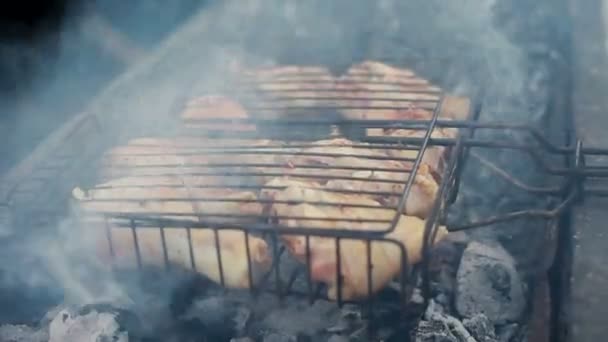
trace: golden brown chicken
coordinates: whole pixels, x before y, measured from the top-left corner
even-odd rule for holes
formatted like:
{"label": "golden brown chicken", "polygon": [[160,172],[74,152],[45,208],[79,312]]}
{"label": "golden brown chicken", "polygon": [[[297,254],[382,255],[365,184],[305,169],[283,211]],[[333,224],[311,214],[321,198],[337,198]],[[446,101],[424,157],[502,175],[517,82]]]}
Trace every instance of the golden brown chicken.
{"label": "golden brown chicken", "polygon": [[[73,194],[78,201],[83,224],[91,236],[99,257],[106,261],[113,261],[114,266],[121,268],[131,268],[137,266],[136,245],[132,230],[118,227],[112,219],[109,224],[104,221],[104,214],[142,214],[139,216],[196,221],[199,214],[223,214],[231,217],[203,217],[210,221],[243,223],[252,222],[262,215],[262,207],[253,193],[230,191],[226,189],[216,190],[181,187],[168,187],[134,188],[131,179],[120,179],[100,186],[86,192],[78,188],[74,189]],[[135,229],[142,264],[147,265],[164,266],[166,252],[168,262],[184,267],[192,268],[216,282],[221,283],[214,231],[209,229],[166,228],[161,231],[160,227]],[[233,229],[218,231],[225,287],[244,288],[250,287],[246,240],[248,243],[254,281],[270,267],[270,259],[266,242],[252,235],[246,239],[242,231]],[[217,201],[182,201],[194,197],[209,197]],[[190,235],[192,248],[191,254],[188,235]],[[108,237],[106,229],[111,230]]]}
{"label": "golden brown chicken", "polygon": [[340,111],[347,118],[353,120],[387,120],[399,117],[399,113],[412,107],[416,107],[432,111],[438,105],[440,89],[431,85],[425,80],[416,76],[411,70],[396,68],[380,62],[366,61],[359,64],[354,65],[342,76],[336,81],[336,88],[344,93],[343,97],[350,98],[343,102],[351,108],[345,108]]}
{"label": "golden brown chicken", "polygon": [[[395,211],[386,209],[378,202],[363,196],[336,194],[318,189],[316,185],[307,186],[301,182],[295,182],[282,191],[272,191],[267,194],[279,202],[272,205],[271,214],[280,217],[279,221],[282,225],[293,228],[303,226],[324,229],[342,229],[379,231],[389,228],[389,223],[395,216]],[[366,297],[368,293],[367,271],[367,245],[363,240],[341,239],[340,252],[340,264],[342,276],[342,300],[349,300]],[[335,238],[319,237],[311,237],[309,241],[311,278],[316,281],[324,282],[329,286],[328,297],[334,301],[337,297],[337,276],[336,243]],[[401,262],[403,256],[397,244],[385,241],[373,241],[371,245],[372,279],[372,294],[386,286],[393,278],[399,274],[404,266]],[[411,266],[419,262],[421,258],[425,225],[425,221],[411,216],[399,215],[399,220],[394,231],[384,236],[403,244],[406,250],[407,266]],[[305,262],[307,258],[306,237],[294,235],[283,235],[282,238],[289,250],[299,261]],[[445,227],[440,226],[434,244],[443,239],[447,234]],[[371,218],[388,222],[360,222]],[[334,204],[311,204],[311,202],[321,202]],[[282,181],[283,185],[288,185],[289,181]]]}
{"label": "golden brown chicken", "polygon": [[[145,227],[135,230],[141,263],[143,265],[165,267],[165,252],[170,265],[175,265],[188,269],[192,269],[204,275],[216,283],[221,284],[220,272],[215,241],[215,232],[209,229],[164,228]],[[250,288],[249,272],[246,242],[248,240],[253,286],[259,280],[260,276],[269,270],[271,259],[267,243],[263,240],[254,236],[245,237],[245,233],[240,230],[218,230],[224,286],[231,288]],[[112,224],[107,225],[97,217],[85,217],[81,221],[89,233],[88,239],[93,239],[96,254],[104,264],[121,269],[132,269],[138,267],[135,241],[132,230]],[[190,254],[189,236],[192,244],[192,254]]]}
{"label": "golden brown chicken", "polygon": [[[392,208],[397,208],[406,184],[407,180],[410,175],[409,173],[403,173],[369,170],[367,171],[356,171],[351,173],[351,177],[358,179],[340,179],[330,180],[325,186],[326,189],[333,189],[348,190],[360,192],[374,192],[378,194],[369,196],[383,204]],[[405,202],[403,213],[423,218],[427,217],[432,207],[439,187],[431,173],[428,165],[423,164],[419,167]]]}
{"label": "golden brown chicken", "polygon": [[[436,179],[440,179],[450,150],[449,146],[433,145],[428,145],[422,157],[422,162],[430,167],[430,171],[435,178]],[[408,130],[402,129],[400,130],[388,130],[383,133],[385,136],[397,138],[424,138],[426,132],[422,130]],[[455,138],[456,134],[453,130],[435,129],[431,134],[431,139],[450,139]],[[415,157],[418,152],[417,150],[402,150],[392,149],[386,151],[389,155],[400,158]],[[419,151],[420,147],[417,147]]]}
{"label": "golden brown chicken", "polygon": [[[326,68],[314,66],[283,66],[279,67],[260,68],[244,71],[243,78],[248,86],[256,91],[255,98],[250,99],[257,105],[262,104],[267,108],[266,113],[275,117],[285,115],[302,114],[301,109],[308,109],[326,107],[335,105],[337,94],[335,90],[335,79]],[[305,111],[310,114],[315,111]],[[317,109],[316,114],[321,113]]]}
{"label": "golden brown chicken", "polygon": [[196,180],[189,184],[184,182],[178,187],[152,185],[143,187],[123,186],[127,182],[123,179],[118,179],[97,186],[87,191],[77,188],[72,193],[81,201],[80,209],[86,212],[93,212],[99,214],[133,214],[152,215],[195,220],[199,217],[204,217],[204,219],[222,222],[252,222],[261,219],[262,205],[257,201],[257,197],[253,192],[239,191],[223,188],[203,188],[197,187]]}
{"label": "golden brown chicken", "polygon": [[[315,142],[316,147],[305,148],[300,151],[310,155],[296,155],[288,160],[289,167],[283,174],[291,179],[320,183],[326,189],[367,192],[369,196],[389,206],[396,207],[403,192],[414,163],[412,161],[398,160],[405,157],[397,154],[405,150],[393,150],[381,148],[375,148],[371,145],[362,143],[357,144],[347,139],[340,138]],[[405,205],[405,214],[426,217],[434,201],[438,186],[432,173],[433,169],[423,163],[418,169]]]}
{"label": "golden brown chicken", "polygon": [[290,151],[282,147],[285,143],[270,140],[236,139],[209,139],[190,137],[170,138],[141,138],[130,141],[127,145],[115,147],[107,152],[102,159],[102,167],[100,171],[102,178],[107,179],[129,176],[163,176],[172,175],[191,176],[196,175],[209,177],[214,182],[237,184],[241,182],[257,182],[253,174],[262,165],[274,165],[280,168],[285,164],[285,155],[276,154],[276,151]]}
{"label": "golden brown chicken", "polygon": [[196,98],[188,102],[185,109],[180,115],[181,119],[185,121],[186,127],[193,128],[197,128],[209,130],[221,130],[229,132],[234,131],[256,131],[256,126],[252,123],[245,123],[241,122],[231,123],[213,123],[209,120],[220,119],[235,119],[240,120],[245,119],[249,119],[249,115],[243,106],[237,102],[227,97],[218,95],[214,96],[209,95]]}

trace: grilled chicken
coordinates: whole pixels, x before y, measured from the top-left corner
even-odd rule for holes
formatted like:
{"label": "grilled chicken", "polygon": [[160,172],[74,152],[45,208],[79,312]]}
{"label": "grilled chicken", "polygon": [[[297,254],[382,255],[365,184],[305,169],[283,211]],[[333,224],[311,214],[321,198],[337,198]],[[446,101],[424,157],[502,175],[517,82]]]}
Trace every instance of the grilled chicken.
{"label": "grilled chicken", "polygon": [[126,181],[121,179],[105,183],[87,191],[77,188],[73,190],[73,195],[81,201],[80,206],[81,210],[98,214],[133,214],[168,217],[195,220],[200,216],[208,220],[223,222],[252,222],[260,219],[263,209],[261,204],[257,202],[257,197],[253,192],[239,191],[223,188],[198,188],[196,182],[182,185],[178,187],[146,185],[142,180],[143,187],[125,186]]}
{"label": "grilled chicken", "polygon": [[[395,208],[399,201],[413,166],[413,157],[405,160],[404,155],[408,150],[393,150],[392,155],[389,149],[374,148],[368,144],[356,144],[349,140],[340,138],[336,139],[315,142],[318,147],[307,148],[300,151],[309,155],[297,155],[289,159],[290,168],[285,170],[284,175],[294,180],[312,181],[323,185],[325,189],[342,190],[347,190],[359,192],[367,192],[372,198]],[[419,168],[415,177],[404,209],[404,214],[426,217],[433,203],[438,187],[429,166],[422,164]]]}
{"label": "grilled chicken", "polygon": [[[314,180],[324,183],[333,177],[345,177],[352,173],[353,168],[370,168],[370,160],[364,157],[391,159],[380,150],[376,150],[369,148],[361,148],[353,147],[354,142],[341,138],[336,139],[311,142],[305,147],[295,150],[293,155],[286,156],[283,162],[284,167],[281,171],[284,175],[288,175],[295,179]],[[267,180],[273,179],[276,175],[268,175]]]}
{"label": "grilled chicken", "polygon": [[[323,229],[340,229],[380,231],[389,228],[389,222],[395,217],[395,211],[383,208],[380,203],[364,196],[337,194],[317,189],[318,185],[295,182],[291,186],[287,180],[278,182],[289,186],[281,191],[272,191],[267,194],[273,197],[276,203],[272,204],[271,214],[280,217],[279,222],[288,227],[311,226]],[[367,247],[364,241],[343,238],[340,243],[340,265],[342,276],[342,300],[350,300],[368,296],[367,267]],[[337,299],[337,277],[336,242],[335,238],[319,237],[309,237],[310,274],[313,280],[326,283],[329,288],[328,297],[333,300]],[[402,253],[396,244],[385,241],[373,241],[371,245],[372,281],[372,293],[379,291],[402,271]],[[421,260],[425,221],[412,216],[401,215],[394,231],[384,237],[400,242],[405,246],[408,266],[412,266]],[[307,249],[305,236],[283,235],[282,238],[291,254],[304,263],[307,259]],[[446,227],[439,227],[434,242],[437,243],[447,235]],[[361,222],[371,218],[387,222]],[[322,202],[330,204],[310,204]]]}
{"label": "grilled chicken", "polygon": [[[392,120],[431,121],[433,118],[433,112],[419,108],[413,107],[405,110],[394,111],[385,117],[386,120]],[[408,136],[412,135],[417,136],[422,136],[426,133],[425,124],[415,129],[394,129],[388,128],[384,129],[378,128],[367,129],[367,136],[383,136],[390,135],[394,133],[398,133],[397,136]],[[456,128],[440,127],[436,125],[433,130],[433,137],[438,138],[449,138],[453,139],[456,138],[458,132]],[[449,121],[453,119],[443,116],[437,119],[443,121]]]}
{"label": "grilled chicken", "polygon": [[[287,188],[291,186],[296,186],[302,189],[323,189],[323,186],[319,183],[312,181],[299,180],[295,180],[290,177],[278,177],[271,180],[265,184],[263,188],[260,192],[260,198],[271,201],[274,200],[277,194],[283,192]],[[273,203],[269,202],[268,206],[271,207]]]}
{"label": "grilled chicken", "polygon": [[270,144],[279,144],[279,142],[262,139],[210,139],[205,137],[191,136],[179,136],[174,138],[145,137],[133,139],[128,142],[128,146],[153,147],[180,148],[222,147],[227,146],[229,147],[242,146],[266,146]]}
{"label": "grilled chicken", "polygon": [[440,89],[430,85],[428,81],[418,77],[410,70],[397,68],[379,62],[367,61],[353,66],[342,76],[336,81],[336,88],[351,98],[344,103],[351,108],[342,109],[341,113],[347,118],[353,120],[364,120],[368,119],[379,120],[386,120],[398,117],[400,112],[405,111],[412,107],[416,107],[432,111],[438,105]]}
{"label": "grilled chicken", "polygon": [[107,152],[102,159],[101,177],[107,179],[129,176],[156,176],[177,175],[186,176],[203,175],[212,179],[216,182],[232,184],[257,182],[254,176],[254,172],[260,172],[259,168],[265,165],[273,165],[281,167],[286,164],[284,155],[276,154],[276,151],[289,151],[290,149],[281,147],[284,143],[277,141],[266,140],[181,138],[172,139],[156,138],[140,138],[130,142],[125,146],[116,147]]}
{"label": "grilled chicken", "polygon": [[[257,202],[257,198],[252,192],[236,192],[225,189],[206,189],[182,187],[160,187],[138,188],[128,179],[121,179],[98,186],[86,192],[78,188],[74,189],[73,194],[78,201],[84,224],[89,227],[99,256],[106,261],[114,254],[116,266],[127,268],[137,266],[137,259],[135,241],[131,230],[117,227],[112,219],[108,226],[110,230],[111,246],[106,235],[106,224],[103,219],[103,215],[128,214],[142,214],[139,216],[197,221],[195,214],[220,214],[226,217],[209,216],[204,218],[210,221],[243,223],[256,221],[262,213],[262,206]],[[185,267],[192,267],[216,282],[221,283],[214,231],[207,229],[191,229],[192,253],[191,257],[187,230],[183,228],[168,228],[163,230],[162,236],[160,227],[136,229],[137,243],[142,264],[164,266],[166,251],[168,262]],[[218,232],[225,286],[237,288],[245,288],[250,287],[247,257],[246,239],[243,231],[233,230],[222,230]],[[254,280],[270,266],[270,260],[267,244],[263,240],[249,235],[248,242]],[[216,201],[189,200],[194,197],[206,197]]]}
{"label": "grilled chicken", "polygon": [[186,127],[193,128],[197,128],[209,130],[221,130],[229,132],[234,131],[255,131],[256,127],[254,124],[242,123],[212,123],[208,120],[219,119],[248,119],[249,116],[246,110],[239,103],[224,96],[204,96],[192,100],[188,103],[185,109],[181,114],[181,119],[186,122]]}
{"label": "grilled chicken", "polygon": [[[393,208],[397,208],[406,184],[409,173],[404,173],[369,170],[370,171],[358,171],[352,172],[350,176],[357,179],[338,179],[330,180],[325,186],[326,189],[332,189],[347,190],[359,192],[373,192],[378,194],[369,196],[383,204]],[[438,188],[438,185],[432,175],[428,165],[423,164],[419,167],[413,182],[404,207],[403,213],[423,218],[427,217],[433,205]]]}
{"label": "grilled chicken", "polygon": [[[440,179],[447,158],[449,153],[449,147],[437,145],[427,145],[422,158],[422,162],[430,167],[430,170],[436,179]],[[399,138],[424,138],[426,132],[421,130],[408,130],[402,129],[400,130],[388,130],[384,132],[384,136]],[[450,130],[435,129],[431,134],[431,139],[446,139],[455,138],[454,131]],[[395,157],[400,157],[404,158],[413,154],[409,151],[405,150],[388,150],[388,154]]]}
{"label": "grilled chicken", "polygon": [[[440,89],[429,85],[427,81],[418,77],[410,70],[397,68],[378,62],[367,61],[352,67],[338,82],[338,87],[347,90],[351,90],[355,98],[367,99],[349,103],[354,106],[385,107],[394,107],[390,109],[346,109],[341,111],[346,118],[356,120],[419,120],[430,121],[439,102]],[[393,129],[371,128],[366,129],[366,136],[371,137],[424,137],[425,133],[424,125],[420,125],[418,129]],[[423,161],[431,167],[432,172],[436,175],[441,173],[442,160],[446,152],[446,148],[439,146],[430,146],[425,153]],[[457,130],[453,128],[447,128],[435,127],[432,133],[432,138],[456,138]],[[395,156],[412,156],[408,151],[390,151],[389,154]],[[442,116],[439,120],[450,120]]]}
{"label": "grilled chicken", "polygon": [[[137,248],[132,230],[112,224],[107,225],[97,218],[85,216],[82,221],[90,233],[89,237],[94,244],[97,255],[106,264],[121,269],[133,269],[138,267],[137,249],[139,251],[141,265],[165,267],[165,252],[168,264],[178,266],[188,269],[193,269],[216,283],[221,284],[221,280],[214,231],[209,229],[203,229],[167,228],[163,229],[150,227],[135,230],[137,238]],[[269,270],[271,260],[268,245],[264,240],[254,236],[245,237],[245,232],[238,230],[219,230],[218,234],[223,275],[224,286],[231,288],[250,288],[252,284],[249,278],[249,271],[247,257],[247,249],[251,263],[251,269],[253,285],[259,280],[260,276]],[[190,250],[189,235],[191,242],[192,250]],[[248,240],[249,248],[245,247]]]}
{"label": "grilled chicken", "polygon": [[[260,68],[246,71],[242,73],[248,85],[258,92],[253,100],[257,104],[262,104],[267,108],[266,112],[274,116],[303,114],[298,109],[308,109],[324,107],[335,105],[335,79],[325,67],[306,66],[284,66],[280,67]],[[319,113],[318,109],[314,110]]]}

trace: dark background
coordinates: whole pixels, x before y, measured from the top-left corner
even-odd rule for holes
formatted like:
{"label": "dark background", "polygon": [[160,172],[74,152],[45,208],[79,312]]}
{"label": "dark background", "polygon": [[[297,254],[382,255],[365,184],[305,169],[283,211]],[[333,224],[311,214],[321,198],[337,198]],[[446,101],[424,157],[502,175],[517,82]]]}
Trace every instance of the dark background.
{"label": "dark background", "polygon": [[77,0],[71,1],[49,0],[39,1],[2,2],[0,12],[0,176],[24,157],[43,139],[69,117],[81,111],[92,98],[112,79],[124,70],[127,66],[84,37],[78,25],[92,12],[99,14],[119,32],[146,51],[150,50],[192,14],[205,1],[187,0],[168,1],[150,0],[115,0],[93,1]]}

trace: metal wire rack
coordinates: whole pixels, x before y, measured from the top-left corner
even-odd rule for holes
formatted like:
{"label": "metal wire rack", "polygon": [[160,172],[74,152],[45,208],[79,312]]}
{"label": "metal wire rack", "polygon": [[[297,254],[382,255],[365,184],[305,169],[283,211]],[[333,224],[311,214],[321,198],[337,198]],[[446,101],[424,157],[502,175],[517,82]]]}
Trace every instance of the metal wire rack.
{"label": "metal wire rack", "polygon": [[[240,181],[230,183],[231,188],[259,191],[268,190],[264,185],[251,180],[257,177],[291,177],[318,180],[339,180],[396,184],[402,190],[393,192],[338,189],[326,190],[342,194],[397,197],[395,205],[381,207],[395,211],[390,219],[335,217],[316,218],[291,216],[272,217],[279,220],[299,220],[321,224],[301,224],[293,228],[270,220],[266,211],[258,215],[188,211],[182,212],[149,212],[138,214],[117,211],[104,213],[108,219],[123,219],[119,225],[131,228],[138,265],[142,263],[136,230],[141,227],[161,229],[186,228],[190,237],[192,229],[213,229],[219,273],[219,284],[225,285],[225,273],[218,231],[237,229],[244,233],[250,284],[254,284],[249,239],[259,235],[271,243],[273,265],[251,291],[270,290],[280,297],[295,294],[304,295],[312,301],[322,296],[323,285],[316,283],[310,275],[314,248],[312,241],[318,237],[335,239],[336,299],[339,305],[351,301],[343,299],[343,245],[345,240],[354,239],[365,243],[367,296],[368,313],[373,316],[374,290],[372,247],[376,242],[391,243],[399,249],[401,270],[397,275],[404,315],[417,276],[422,276],[425,299],[429,299],[430,287],[429,264],[432,243],[445,216],[446,207],[456,199],[463,167],[471,148],[514,149],[528,154],[547,174],[563,176],[566,181],[559,187],[540,188],[527,186],[492,165],[488,165],[499,175],[524,191],[562,198],[561,203],[549,210],[533,209],[513,212],[456,227],[449,227],[450,231],[465,230],[523,217],[537,217],[555,219],[584,193],[591,195],[607,195],[608,190],[583,188],[586,177],[608,177],[608,166],[585,167],[585,158],[590,155],[608,155],[608,149],[585,148],[580,141],[574,146],[558,147],[550,143],[534,128],[509,124],[477,122],[481,106],[474,107],[467,120],[441,120],[440,114],[444,96],[439,90],[412,76],[390,82],[370,81],[385,89],[365,90],[369,97],[357,95],[355,104],[341,96],[341,91],[353,91],[348,86],[338,91],[332,81],[319,72],[304,73],[297,69],[297,76],[283,75],[270,81],[281,90],[259,87],[260,81],[244,80],[258,85],[254,98],[247,90],[236,95],[251,114],[252,118],[190,120],[185,122],[198,125],[186,130],[193,140],[165,151],[148,150],[145,154],[134,153],[123,155],[132,170],[143,168],[178,167],[178,176],[233,177]],[[432,207],[425,222],[421,265],[414,271],[409,267],[407,250],[402,241],[386,236],[394,231],[404,210],[426,150],[439,146],[449,148],[449,154]],[[392,172],[397,170],[379,166],[337,166],[329,164],[289,165],[287,173],[284,160],[271,163],[254,161],[269,155],[274,157],[283,155],[319,158],[365,158],[381,165],[385,160],[407,163],[410,167],[401,170],[402,178],[397,181],[390,179],[363,179],[347,174],[355,171]],[[312,132],[314,127],[339,127],[341,132],[358,132],[355,142],[347,147],[361,152],[353,155],[305,150],[325,146],[314,142],[320,138],[313,134],[298,135],[297,142],[266,146],[250,145],[254,139],[285,139],[286,128]],[[432,116],[425,120],[382,120],[374,119],[346,120],[338,115],[321,115],[346,109],[390,111],[405,110],[413,106],[432,110]],[[304,268],[293,268],[287,279],[283,279],[280,261],[287,249],[278,242],[285,236],[302,236],[305,242]],[[522,143],[491,141],[475,138],[475,131],[482,130],[512,130],[528,133],[535,143]],[[220,131],[222,138],[240,141],[227,145],[204,145],[205,137],[217,137],[218,132],[204,131],[205,124],[252,125],[257,128],[246,132]],[[372,128],[419,131],[418,137],[369,136],[360,133]],[[361,208],[372,211],[379,207],[326,201],[312,201],[307,204],[324,207]],[[553,167],[542,157],[547,153],[573,158],[571,167]],[[410,90],[427,96],[394,98],[386,97],[387,92],[399,93],[399,89],[386,89],[387,86],[411,86]],[[194,196],[190,193],[183,198],[170,200],[196,201],[200,207],[210,202],[234,201],[210,196]],[[380,156],[367,152],[387,149],[412,151],[415,155],[410,158]],[[457,138],[433,138],[433,131],[447,128],[460,129]],[[306,286],[304,292],[294,288],[296,278],[305,274]],[[119,200],[136,202],[162,200],[167,198],[133,197]],[[188,239],[191,267],[195,269],[194,252],[196,248]],[[139,176],[176,176],[175,172],[156,172],[147,175],[143,172]],[[195,186],[208,189],[226,187],[225,183]],[[244,155],[256,156],[248,163],[241,163],[238,158]],[[242,222],[226,222],[221,220],[236,217],[248,221]],[[265,205],[274,201],[258,197],[254,200]],[[147,162],[146,157],[158,160],[167,157],[162,163]],[[344,224],[327,228],[327,220]],[[371,228],[351,229],[353,225],[362,224]],[[274,114],[278,111],[289,114],[278,119]],[[220,156],[224,161],[210,161],[210,156]],[[259,96],[260,91],[273,93],[270,97]],[[296,173],[292,169],[301,169],[314,172]],[[165,251],[164,260],[168,268],[170,261]],[[328,138],[345,137],[333,130],[334,135]],[[168,248],[162,238],[163,250]],[[171,162],[169,156],[178,157]]]}
{"label": "metal wire rack", "polygon": [[[165,230],[175,228],[187,229],[190,266],[196,270],[195,253],[197,247],[191,239],[193,229],[213,229],[220,285],[225,286],[226,271],[222,256],[219,231],[237,229],[243,231],[249,284],[254,284],[249,240],[258,236],[269,242],[273,263],[269,270],[251,291],[270,290],[279,296],[302,295],[313,301],[324,296],[324,285],[313,279],[312,263],[318,238],[333,239],[335,256],[325,255],[336,260],[335,299],[339,305],[355,300],[344,299],[343,259],[351,240],[362,242],[365,265],[359,271],[365,275],[369,314],[373,314],[374,280],[374,256],[372,249],[393,244],[397,251],[398,272],[401,308],[405,308],[411,291],[411,273],[407,250],[403,242],[391,235],[399,223],[422,163],[425,151],[431,147],[431,137],[440,116],[443,96],[438,88],[412,74],[391,81],[373,80],[367,83],[368,75],[354,75],[342,80],[342,87],[337,87],[335,80],[323,73],[295,71],[294,75],[282,75],[269,81],[244,79],[231,94],[247,108],[250,118],[224,119],[219,118],[186,120],[185,139],[168,147],[164,142],[136,142],[110,156],[108,166],[112,177],[133,175],[140,177],[220,177],[231,179],[229,188],[256,192],[283,189],[258,180],[285,176],[306,181],[327,182],[336,181],[361,183],[358,189],[326,188],[322,190],[338,195],[382,197],[387,202],[380,205],[365,203],[340,203],[329,200],[304,200],[306,204],[341,212],[345,210],[366,210],[368,217],[341,215],[337,217],[318,217],[274,214],[270,219],[267,212],[251,213],[208,212],[200,209],[211,203],[226,202],[252,202],[251,198],[236,200],[205,194],[207,190],[227,187],[221,183],[190,186],[178,196],[170,199],[146,196],[123,196],[91,200],[99,202],[119,202],[122,207],[104,211],[109,246],[112,252],[112,226],[117,225],[130,228],[138,266],[144,263],[137,232],[139,228],[160,229],[164,262],[168,268],[170,263]],[[349,110],[382,112],[400,110],[406,111],[413,107],[422,108],[432,113],[429,121],[402,122],[397,120],[345,120],[339,111]],[[300,267],[291,268],[285,278],[281,258],[288,254],[285,244],[278,243],[287,236],[303,237],[305,246]],[[141,215],[129,211],[129,204],[162,200],[193,202],[192,210],[174,211],[147,211]],[[419,137],[413,145],[406,139],[384,142],[372,142],[365,132],[374,128],[406,129],[417,132]],[[441,178],[446,180],[436,193],[437,201],[443,202],[452,184],[456,158],[451,158]],[[219,125],[254,126],[254,130],[206,130]],[[351,85],[365,84],[367,94],[344,98],[353,91]],[[328,146],[317,141],[323,139],[348,139],[349,144]],[[121,191],[127,188],[152,189],[160,187],[152,181],[146,184],[120,186]],[[266,205],[279,203],[290,205],[293,201],[257,198],[256,202]],[[295,164],[284,160],[288,157],[316,159],[316,163]],[[256,143],[257,139],[275,139],[288,142],[263,146]],[[361,162],[351,165],[331,162],[341,157]],[[379,173],[384,177],[360,177],[357,172]],[[219,136],[232,144],[220,143],[206,138]],[[297,227],[285,226],[284,221],[299,220]],[[303,275],[305,279],[305,286],[294,285]],[[427,223],[429,231],[437,230],[437,225]],[[184,188],[183,184],[175,183],[173,189]],[[404,88],[414,94],[403,96]],[[389,209],[391,215],[380,215]],[[427,222],[434,221],[436,217],[428,217]],[[243,156],[250,157],[242,163]]]}

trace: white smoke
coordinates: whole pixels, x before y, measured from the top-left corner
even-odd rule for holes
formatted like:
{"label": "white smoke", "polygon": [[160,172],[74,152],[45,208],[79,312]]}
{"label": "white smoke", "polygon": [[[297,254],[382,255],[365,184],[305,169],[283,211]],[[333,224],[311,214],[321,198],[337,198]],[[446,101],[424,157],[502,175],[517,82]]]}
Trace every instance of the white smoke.
{"label": "white smoke", "polygon": [[[86,106],[86,110],[99,118],[106,139],[99,144],[109,146],[138,135],[171,134],[171,129],[166,120],[176,101],[187,92],[214,88],[223,84],[226,69],[231,62],[256,57],[263,60],[265,56],[252,56],[243,45],[269,44],[263,47],[287,56],[295,48],[288,39],[282,38],[281,25],[294,32],[296,36],[312,39],[325,55],[318,60],[332,60],[332,53],[341,58],[359,49],[358,41],[365,30],[372,29],[372,39],[382,39],[386,35],[406,35],[402,37],[414,49],[426,44],[433,54],[449,53],[456,58],[469,58],[471,54],[489,73],[487,88],[500,84],[501,96],[512,98],[519,96],[523,91],[525,72],[522,63],[522,53],[493,23],[493,9],[495,1],[475,1],[471,0],[451,1],[379,1],[379,11],[375,12],[369,22],[361,21],[367,13],[363,4],[359,10],[355,2],[344,2],[339,6],[306,5],[290,1],[278,5],[273,1],[241,1],[233,0],[212,4],[197,13],[176,32],[150,51],[127,51],[127,60],[130,65],[123,74],[111,82]],[[113,280],[110,274],[94,271],[95,260],[92,254],[82,246],[83,230],[66,221],[45,237],[32,239],[30,244],[21,249],[22,253],[29,253],[43,259],[47,271],[62,288],[72,301],[86,303],[102,300],[127,300],[123,286]],[[38,95],[45,97],[44,88],[53,83],[66,98],[79,95],[79,90],[60,77],[74,66],[59,64],[53,73],[58,77],[52,82],[41,82]],[[450,90],[458,92],[476,86],[474,79],[453,83]],[[73,30],[63,33],[67,47],[74,34]],[[99,288],[90,289],[91,282],[82,279],[94,277]],[[31,284],[38,284],[41,280],[31,273]],[[450,52],[451,47],[462,48],[466,51]],[[154,25],[154,18],[147,18],[150,25]],[[119,51],[124,42],[118,41]],[[266,17],[276,19],[267,22]],[[356,18],[349,20],[350,14]],[[75,30],[81,26],[71,26]]]}

